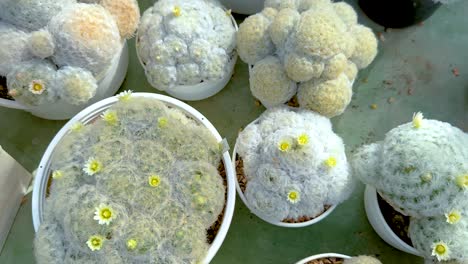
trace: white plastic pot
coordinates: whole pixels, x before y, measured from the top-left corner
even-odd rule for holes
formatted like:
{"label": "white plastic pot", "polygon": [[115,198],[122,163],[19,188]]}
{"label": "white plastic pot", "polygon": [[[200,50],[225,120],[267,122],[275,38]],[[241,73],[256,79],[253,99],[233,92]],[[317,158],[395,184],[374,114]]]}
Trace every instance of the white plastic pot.
{"label": "white plastic pot", "polygon": [[[57,145],[64,136],[70,129],[72,125],[79,121],[85,124],[89,123],[118,101],[118,98],[114,96],[103,100],[88,107],[79,113],[69,121],[62,128],[53,139],[46,150],[40,162],[36,175],[32,197],[32,213],[34,229],[37,231],[43,219],[43,209],[46,197],[45,197],[48,181],[51,173],[50,168],[51,158]],[[208,251],[203,263],[209,263],[219,249],[226,236],[233,217],[235,202],[235,176],[228,150],[223,153],[222,160],[225,167],[227,179],[227,201],[221,226],[215,238]],[[150,98],[161,101],[169,106],[180,109],[185,112],[188,116],[199,122],[207,128],[220,143],[223,140],[221,136],[213,125],[199,112],[190,106],[176,99],[163,95],[148,93],[133,93],[132,96]]]}
{"label": "white plastic pot", "polygon": [[[252,210],[245,196],[240,187],[239,183],[236,178],[235,182],[238,195],[249,210],[258,217],[264,221],[277,226],[291,228],[297,228],[309,226],[315,224],[319,222],[331,214],[335,209],[337,205],[333,205],[320,215],[308,221],[303,222],[299,223],[287,223],[273,220],[265,218],[256,214],[254,210]],[[233,152],[232,157],[232,165],[234,172],[236,169],[237,144],[237,143],[236,141]]]}
{"label": "white plastic pot", "polygon": [[[230,80],[233,74],[238,55],[236,50],[234,49],[231,54],[230,59],[228,62],[228,70],[222,78],[218,80],[210,81],[206,81],[193,85],[177,85],[163,91],[167,93],[172,96],[181,100],[189,101],[193,101],[202,100],[210,97],[216,94],[222,90],[226,86]],[[233,25],[236,31],[238,30],[238,26],[232,14],[230,17]],[[136,47],[137,56],[141,66],[145,69],[145,65],[142,61],[139,54],[138,49]],[[139,35],[137,31],[136,41],[138,46]]]}
{"label": "white plastic pot", "polygon": [[376,232],[385,242],[398,249],[407,253],[412,254],[418,256],[422,255],[413,247],[409,245],[402,240],[395,234],[387,223],[382,213],[378,203],[377,193],[376,189],[371,186],[367,185],[365,191],[364,198],[365,208],[368,220]]}
{"label": "white plastic pot", "polygon": [[95,96],[86,103],[81,105],[73,105],[61,100],[55,103],[29,107],[24,105],[19,102],[0,98],[0,106],[9,108],[25,110],[36,116],[46,119],[57,120],[64,120],[69,119],[88,106],[96,102],[113,95],[119,89],[125,78],[128,66],[129,58],[127,43],[125,42],[121,51],[114,59],[106,74],[98,80],[98,87]]}
{"label": "white plastic pot", "polygon": [[331,257],[337,258],[348,259],[352,257],[350,257],[345,255],[334,253],[323,253],[325,254],[320,254],[311,256],[303,259],[295,263],[296,264],[304,264],[310,261],[325,258],[333,258]]}
{"label": "white plastic pot", "polygon": [[230,9],[235,13],[247,15],[251,15],[259,12],[263,9],[264,5],[264,0],[220,0],[221,3],[228,9]]}

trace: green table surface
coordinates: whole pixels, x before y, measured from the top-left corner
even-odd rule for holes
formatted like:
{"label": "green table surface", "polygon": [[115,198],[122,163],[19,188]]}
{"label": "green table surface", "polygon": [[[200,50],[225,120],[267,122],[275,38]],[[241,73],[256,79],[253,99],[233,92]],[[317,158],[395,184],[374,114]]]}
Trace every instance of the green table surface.
{"label": "green table surface", "polygon": [[[350,105],[343,115],[333,118],[334,129],[345,141],[348,154],[362,144],[382,139],[387,131],[400,124],[410,121],[414,112],[422,111],[427,118],[443,120],[468,131],[468,0],[442,6],[423,24],[404,29],[387,31],[372,22],[363,15],[354,1],[349,1],[358,9],[360,22],[373,28],[380,37],[378,56],[368,68],[361,71],[354,85],[354,94]],[[291,229],[273,226],[253,215],[238,197],[231,227],[223,244],[212,263],[293,263],[305,257],[320,253],[332,252],[350,255],[367,254],[376,255],[386,264],[414,264],[423,263],[422,259],[399,251],[386,244],[374,231],[367,220],[363,203],[363,185],[359,185],[350,199],[342,204],[328,217],[317,224],[305,228]],[[239,60],[230,83],[218,94],[208,99],[189,103],[207,117],[232,146],[240,129],[256,118],[265,110],[257,105],[249,90],[247,65]],[[51,121],[37,118],[24,111],[0,108],[0,145],[30,171],[35,170],[43,153],[56,132],[64,125],[65,121]],[[33,250],[34,233],[31,214],[31,195],[27,195],[27,202],[21,206],[0,257],[0,264],[21,264],[34,263]],[[149,85],[138,62],[133,39],[130,43],[130,63],[126,79],[120,91],[129,89],[139,92],[158,92]],[[141,10],[148,8],[154,1],[139,0]],[[459,71],[459,77],[452,73],[455,68]],[[371,104],[377,104],[377,109],[370,108]],[[244,18],[238,17],[239,22]]]}

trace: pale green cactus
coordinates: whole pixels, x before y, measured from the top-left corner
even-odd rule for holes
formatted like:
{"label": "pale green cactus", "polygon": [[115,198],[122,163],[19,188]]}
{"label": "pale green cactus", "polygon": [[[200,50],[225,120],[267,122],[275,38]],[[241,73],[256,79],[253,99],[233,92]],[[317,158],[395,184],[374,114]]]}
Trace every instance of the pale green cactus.
{"label": "pale green cactus", "polygon": [[[350,102],[352,94],[352,84],[356,77],[357,70],[367,67],[373,60],[377,53],[377,40],[369,28],[358,24],[356,11],[348,4],[343,2],[334,3],[329,0],[290,0],[286,1],[270,0],[265,2],[265,9],[261,12],[246,18],[239,28],[237,36],[237,45],[240,58],[245,62],[254,66],[251,75],[250,87],[253,95],[258,99],[268,108],[283,104],[288,101],[296,94],[300,107],[308,108],[328,117],[332,117],[342,113]],[[272,56],[277,58],[273,64]],[[269,70],[263,66],[269,65]]]}
{"label": "pale green cactus", "polygon": [[208,247],[206,230],[215,222],[222,211],[225,203],[225,187],[217,169],[221,156],[218,143],[208,130],[176,108],[170,108],[157,100],[134,97],[129,92],[119,96],[120,100],[89,125],[76,124],[61,141],[51,163],[53,181],[45,205],[44,219],[35,241],[36,259],[38,263],[137,263],[199,263],[206,254]]}
{"label": "pale green cactus", "polygon": [[333,132],[329,119],[311,111],[286,107],[270,108],[256,121],[248,125],[239,135],[237,142],[237,152],[243,161],[245,175],[247,182],[245,193],[246,199],[250,209],[258,215],[271,221],[281,221],[287,218],[298,219],[302,217],[315,217],[323,212],[326,206],[337,205],[346,199],[353,190],[353,181],[350,176],[348,163],[345,154],[342,139]]}
{"label": "pale green cactus", "polygon": [[230,62],[237,56],[234,50],[235,44],[235,28],[230,13],[225,11],[217,1],[187,0],[183,1],[177,0],[160,0],[144,12],[138,32],[137,47],[139,57],[145,69],[145,73],[150,84],[160,90],[166,90],[178,85],[194,85],[204,81],[216,81],[222,79],[230,70]]}
{"label": "pale green cactus", "polygon": [[440,260],[467,260],[468,238],[466,217],[468,213],[468,135],[459,129],[441,121],[424,119],[422,113],[416,113],[411,122],[398,126],[387,133],[383,141],[372,144],[359,148],[353,157],[352,164],[355,176],[359,178],[365,183],[375,187],[381,196],[398,211],[411,217],[410,224],[410,236],[415,247],[427,258],[436,258]]}

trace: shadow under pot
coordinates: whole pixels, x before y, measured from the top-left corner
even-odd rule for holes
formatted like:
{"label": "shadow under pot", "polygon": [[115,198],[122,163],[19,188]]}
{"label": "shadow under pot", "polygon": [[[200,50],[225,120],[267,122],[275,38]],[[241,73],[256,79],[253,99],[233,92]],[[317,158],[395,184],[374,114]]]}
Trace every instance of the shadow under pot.
{"label": "shadow under pot", "polygon": [[363,11],[370,19],[386,28],[405,28],[420,23],[428,18],[440,7],[441,3],[435,3],[434,0],[382,0],[378,1],[372,0],[359,0],[359,5]]}

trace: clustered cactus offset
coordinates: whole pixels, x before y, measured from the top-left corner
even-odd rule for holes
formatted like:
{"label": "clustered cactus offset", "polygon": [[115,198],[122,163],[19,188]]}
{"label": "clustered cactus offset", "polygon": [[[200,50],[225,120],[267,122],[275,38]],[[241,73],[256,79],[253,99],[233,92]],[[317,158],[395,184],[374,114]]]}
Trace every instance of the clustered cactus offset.
{"label": "clustered cactus offset", "polygon": [[174,263],[199,263],[205,256],[209,246],[205,232],[217,219],[225,204],[225,187],[217,169],[220,161],[221,152],[217,141],[208,129],[186,116],[182,111],[155,100],[133,96],[129,93],[120,95],[120,101],[111,107],[90,124],[76,123],[61,141],[52,160],[51,166],[53,179],[49,196],[46,200],[44,216],[35,240],[35,252],[37,263]]}
{"label": "clustered cactus offset", "polygon": [[212,81],[221,79],[230,72],[230,63],[237,55],[234,50],[236,28],[229,11],[225,10],[217,1],[209,0],[159,0],[143,14],[141,24],[138,30],[137,43],[137,50],[148,80],[151,85],[160,90],[166,90],[178,85],[194,85],[204,81]]}
{"label": "clustered cactus offset", "polygon": [[6,0],[0,2],[0,32],[2,36],[0,43],[0,76],[7,76],[7,83],[10,94],[14,99],[28,106],[36,106],[47,103],[64,102],[75,105],[80,105],[89,101],[96,93],[98,83],[105,75],[113,61],[122,49],[124,39],[131,38],[138,25],[140,17],[138,3],[134,0],[102,0],[91,3],[81,3],[74,0]]}
{"label": "clustered cactus offset", "polygon": [[270,109],[263,113],[260,118],[247,126],[239,135],[237,142],[237,152],[243,161],[245,176],[247,180],[245,195],[249,206],[253,212],[265,219],[278,222],[288,218],[297,219],[304,216],[309,217],[314,217],[322,213],[327,205],[336,205],[345,200],[352,191],[353,187],[342,139],[333,132],[329,119],[307,110],[287,107],[278,107]]}
{"label": "clustered cactus offset", "polygon": [[253,66],[250,73],[250,86],[252,94],[266,107],[273,107],[287,102],[296,94],[300,106],[317,112],[329,118],[341,114],[350,102],[352,94],[352,84],[356,77],[358,70],[367,67],[377,55],[377,41],[372,31],[368,28],[357,23],[357,14],[350,5],[344,2],[333,3],[329,0],[267,0],[263,11],[247,18],[239,27],[237,38],[237,45],[240,58],[245,62]]}
{"label": "clustered cactus offset", "polygon": [[388,132],[383,141],[371,144],[360,148],[354,156],[353,163],[354,174],[365,183],[375,187],[381,196],[398,211],[411,217],[409,232],[413,245],[426,258],[436,258],[440,261],[445,260],[468,261],[468,134],[449,124],[435,120],[424,119],[422,113],[418,113],[413,116],[413,121],[399,126]]}

